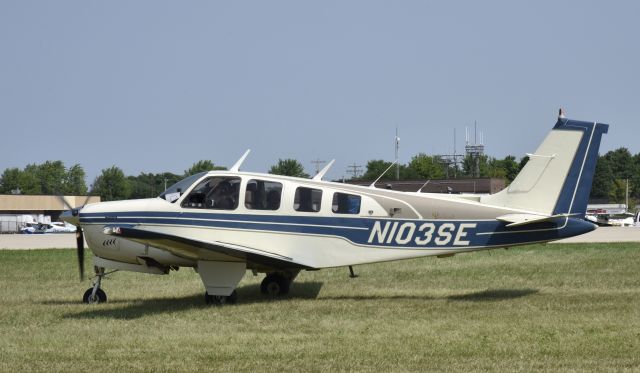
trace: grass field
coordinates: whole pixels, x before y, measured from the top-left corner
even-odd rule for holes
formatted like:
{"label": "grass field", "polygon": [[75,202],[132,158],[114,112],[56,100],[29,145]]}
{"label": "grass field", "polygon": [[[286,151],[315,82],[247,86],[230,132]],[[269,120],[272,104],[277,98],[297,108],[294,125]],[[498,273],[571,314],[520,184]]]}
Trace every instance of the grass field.
{"label": "grass field", "polygon": [[0,371],[148,371],[169,370],[334,371],[521,370],[623,370],[640,371],[640,244],[575,244],[536,246],[460,255],[444,259],[429,258],[356,267],[358,279],[350,279],[346,268],[301,273],[287,298],[271,301],[263,299],[259,291],[260,278],[247,273],[238,290],[239,304],[220,307],[204,305],[202,284],[193,270],[183,269],[168,276],[158,276],[119,272],[103,283],[110,303],[88,306],[79,301],[89,282],[78,283],[74,250],[0,251]]}

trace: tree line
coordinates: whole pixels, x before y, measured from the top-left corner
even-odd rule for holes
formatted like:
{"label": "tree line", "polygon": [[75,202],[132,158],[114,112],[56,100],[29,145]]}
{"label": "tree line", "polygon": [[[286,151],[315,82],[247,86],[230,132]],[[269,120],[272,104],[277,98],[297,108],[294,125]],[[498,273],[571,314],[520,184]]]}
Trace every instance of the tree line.
{"label": "tree line", "polygon": [[[116,165],[105,169],[96,177],[89,191],[85,182],[85,170],[77,163],[67,169],[62,161],[47,161],[41,164],[29,164],[24,169],[14,168],[5,169],[0,178],[0,194],[20,193],[25,194],[54,194],[83,195],[88,192],[93,195],[99,195],[103,201],[156,197],[167,187],[188,176],[205,171],[226,169],[225,167],[216,165],[210,160],[199,160],[181,174],[168,172],[156,173],[141,173],[137,176],[127,175]],[[527,162],[528,156],[520,159],[510,155],[500,159],[484,155],[476,157],[466,156],[460,162],[452,163],[435,156],[419,153],[411,158],[408,163],[399,165],[399,179],[404,180],[418,180],[452,178],[489,177],[506,179],[507,184],[511,182]],[[595,172],[591,198],[624,204],[628,179],[630,204],[640,199],[640,153],[632,155],[627,148],[620,148],[599,156]],[[301,163],[294,159],[279,159],[277,163],[269,168],[269,173],[274,174],[303,177],[309,177]],[[352,179],[370,181],[377,179],[393,163],[383,160],[369,160],[365,172]],[[381,180],[394,180],[396,175],[395,166],[382,176]]]}

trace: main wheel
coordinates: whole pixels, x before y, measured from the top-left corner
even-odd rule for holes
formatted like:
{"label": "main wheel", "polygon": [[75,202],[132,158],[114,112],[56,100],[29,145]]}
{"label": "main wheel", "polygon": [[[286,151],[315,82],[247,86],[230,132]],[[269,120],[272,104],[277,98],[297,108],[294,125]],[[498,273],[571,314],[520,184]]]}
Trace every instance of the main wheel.
{"label": "main wheel", "polygon": [[94,304],[107,302],[107,297],[105,292],[100,288],[97,289],[95,296],[92,297],[93,289],[93,287],[87,289],[84,294],[83,297],[83,302],[89,304]]}
{"label": "main wheel", "polygon": [[207,293],[209,292],[205,292],[205,300],[206,304],[222,305],[227,304],[235,304],[237,301],[237,293],[235,290],[228,296],[211,295]]}
{"label": "main wheel", "polygon": [[290,288],[290,281],[283,276],[276,273],[272,273],[267,275],[264,279],[261,284],[261,292],[266,295],[273,297],[277,297],[288,293]]}

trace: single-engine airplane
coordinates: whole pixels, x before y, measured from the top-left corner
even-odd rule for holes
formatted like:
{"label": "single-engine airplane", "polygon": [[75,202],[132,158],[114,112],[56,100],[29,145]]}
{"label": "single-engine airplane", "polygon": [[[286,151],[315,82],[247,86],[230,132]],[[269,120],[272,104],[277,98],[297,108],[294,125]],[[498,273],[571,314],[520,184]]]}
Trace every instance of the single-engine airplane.
{"label": "single-engine airplane", "polygon": [[94,256],[95,276],[92,286],[84,294],[83,301],[89,303],[105,302],[107,298],[100,281],[107,273],[106,269],[162,274],[184,267],[194,267],[204,284],[206,303],[233,303],[238,298],[235,289],[247,270],[265,274],[260,290],[271,297],[288,293],[292,282],[301,270],[311,270],[430,256],[449,256],[460,253],[552,241],[593,231],[597,226],[584,219],[602,135],[608,131],[608,125],[567,119],[561,111],[556,124],[515,179],[506,189],[491,195],[465,195],[406,192],[322,181],[331,163],[311,179],[239,171],[248,151],[227,171],[211,171],[190,176],[170,187],[156,198],[96,203],[65,212],[62,219],[77,226],[77,246],[81,279],[83,275],[84,236]]}

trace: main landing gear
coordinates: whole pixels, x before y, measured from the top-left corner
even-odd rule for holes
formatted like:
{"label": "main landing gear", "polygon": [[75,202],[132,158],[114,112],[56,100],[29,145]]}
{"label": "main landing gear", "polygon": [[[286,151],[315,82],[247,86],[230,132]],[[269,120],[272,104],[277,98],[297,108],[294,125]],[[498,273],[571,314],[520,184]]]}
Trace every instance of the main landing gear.
{"label": "main landing gear", "polygon": [[269,296],[273,298],[288,294],[290,289],[291,284],[299,272],[273,272],[268,274],[263,280],[260,287],[262,293]]}
{"label": "main landing gear", "polygon": [[206,304],[220,305],[229,304],[235,304],[237,301],[237,292],[234,290],[229,296],[211,295],[207,293],[209,292],[205,292],[205,300]]}
{"label": "main landing gear", "polygon": [[92,304],[103,303],[107,301],[107,295],[100,287],[102,279],[107,275],[111,273],[116,272],[116,270],[106,273],[104,267],[95,267],[95,275],[92,287],[86,290],[83,296],[83,302],[88,304]]}

